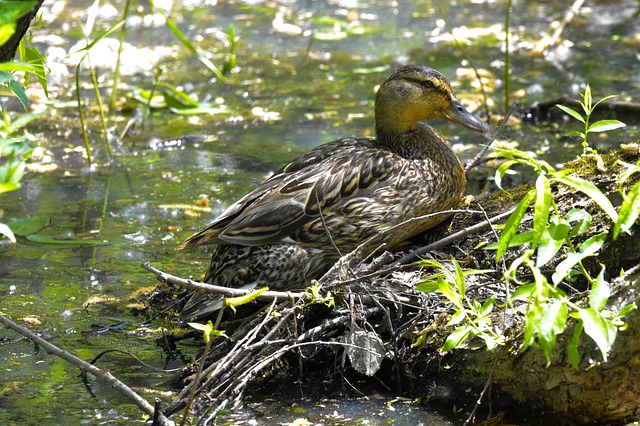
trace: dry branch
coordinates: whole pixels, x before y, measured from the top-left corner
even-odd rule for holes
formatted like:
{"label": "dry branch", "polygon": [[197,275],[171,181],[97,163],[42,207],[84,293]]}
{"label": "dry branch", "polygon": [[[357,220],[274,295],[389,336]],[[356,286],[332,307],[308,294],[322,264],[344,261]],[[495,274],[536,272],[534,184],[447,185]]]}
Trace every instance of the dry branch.
{"label": "dry branch", "polygon": [[6,327],[15,331],[43,348],[48,352],[57,356],[78,367],[84,374],[89,373],[93,375],[99,380],[107,384],[131,401],[140,408],[147,414],[156,419],[159,425],[173,426],[175,424],[162,414],[157,412],[154,407],[125,384],[108,372],[101,369],[52,344],[23,327],[10,320],[5,316],[0,313],[0,322]]}

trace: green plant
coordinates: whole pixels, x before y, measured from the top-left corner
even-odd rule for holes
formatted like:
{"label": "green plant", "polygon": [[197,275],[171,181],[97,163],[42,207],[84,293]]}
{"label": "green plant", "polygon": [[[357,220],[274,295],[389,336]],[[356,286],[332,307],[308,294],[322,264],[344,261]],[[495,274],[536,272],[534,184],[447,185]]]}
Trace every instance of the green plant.
{"label": "green plant", "polygon": [[237,39],[235,31],[235,27],[233,25],[229,25],[227,29],[227,36],[229,44],[228,52],[225,57],[222,73],[225,75],[229,74],[233,68],[237,65],[237,54],[236,56]]}
{"label": "green plant", "polygon": [[[0,194],[18,189],[26,167],[26,160],[31,156],[32,148],[31,143],[17,139],[0,138]],[[0,236],[6,237],[12,242],[16,241],[14,233],[8,225],[0,222]]]}
{"label": "green plant", "polygon": [[582,111],[584,115],[572,108],[562,105],[557,104],[556,106],[569,115],[584,124],[584,129],[581,131],[573,131],[568,135],[575,136],[581,137],[583,149],[583,155],[593,150],[588,143],[588,134],[593,133],[610,131],[627,125],[617,120],[600,120],[593,123],[589,124],[591,116],[596,107],[602,102],[617,96],[615,95],[610,95],[603,98],[593,104],[590,86],[588,83],[583,94],[581,93],[582,100],[577,100],[578,104],[582,107]]}
{"label": "green plant", "polygon": [[[26,168],[26,162],[31,156],[33,148],[32,137],[24,128],[41,115],[27,112],[15,119],[6,111],[1,110],[0,133],[0,194],[18,189]],[[18,51],[21,61],[15,61],[0,63],[0,94],[14,96],[19,99],[26,111],[29,101],[24,89],[30,75],[35,75],[40,82],[47,96],[46,71],[44,64],[44,59],[35,48],[30,45],[28,37],[24,37],[19,46]],[[31,1],[11,3],[12,5],[0,4],[0,44],[6,42],[15,31],[15,21],[31,10],[35,3]],[[9,239],[12,243],[16,241],[13,229],[4,223],[0,223],[0,237]],[[24,76],[24,84],[19,83],[16,74],[21,72]]]}
{"label": "green plant", "polygon": [[619,191],[623,200],[619,210],[619,216],[614,226],[612,236],[615,241],[621,231],[629,232],[630,227],[636,222],[640,214],[640,181],[635,184],[629,191],[624,191],[624,183],[628,181],[632,175],[640,172],[640,164],[629,164],[619,159],[616,164],[623,166],[626,170],[620,174],[618,179]]}
{"label": "green plant", "polygon": [[[491,297],[482,304],[476,300],[470,299],[467,294],[466,275],[481,274],[491,271],[475,270],[463,270],[453,256],[451,260],[454,272],[452,272],[439,262],[432,260],[420,260],[420,267],[436,268],[440,272],[429,277],[422,283],[416,287],[417,290],[429,293],[439,291],[453,306],[454,313],[446,325],[455,327],[454,331],[448,335],[442,348],[444,352],[459,346],[471,337],[479,337],[484,341],[488,349],[504,343],[504,337],[493,325],[489,315],[492,311],[496,300],[495,296]],[[420,345],[427,335],[423,334],[416,342],[416,346]]]}
{"label": "green plant", "polygon": [[219,330],[213,325],[211,321],[208,321],[207,324],[195,323],[187,323],[194,329],[202,331],[205,344],[205,348],[201,357],[196,374],[194,378],[194,383],[190,392],[187,404],[184,410],[182,419],[180,423],[181,426],[186,424],[189,418],[191,407],[193,403],[198,383],[200,382],[203,372],[205,362],[213,340],[219,337],[226,337],[224,331]]}
{"label": "green plant", "polygon": [[[195,45],[183,34],[177,26],[160,8],[156,7],[154,2],[150,0],[151,8],[161,14],[165,20],[166,23],[171,32],[180,40],[183,45],[193,53],[195,57],[221,81],[225,81],[226,79],[222,71],[207,58],[199,52]],[[235,38],[234,36],[233,47],[235,50]]]}
{"label": "green plant", "polygon": [[[592,182],[570,174],[571,170],[556,170],[546,162],[534,159],[522,151],[498,149],[499,156],[507,159],[497,170],[495,179],[499,186],[505,173],[515,164],[526,165],[537,173],[535,185],[525,193],[502,229],[498,242],[485,247],[490,250],[496,250],[496,258],[499,262],[510,247],[529,245],[508,267],[502,279],[507,285],[517,285],[510,300],[522,299],[527,301],[523,349],[539,344],[548,360],[557,338],[566,329],[568,316],[577,321],[566,352],[571,366],[578,367],[578,343],[583,331],[595,342],[605,360],[614,342],[617,330],[624,325],[623,317],[636,308],[633,303],[616,312],[606,310],[606,303],[610,294],[609,284],[605,278],[605,267],[601,265],[597,276],[592,276],[583,262],[586,258],[596,256],[609,236],[614,240],[622,232],[627,232],[640,214],[640,183],[636,183],[629,191],[624,191],[623,184],[634,174],[640,172],[640,166],[617,162],[627,168],[618,179],[623,202],[619,214],[609,200]],[[438,274],[419,286],[419,290],[428,292],[439,291],[454,305],[454,314],[449,324],[456,327],[446,340],[442,350],[454,349],[471,336],[483,338],[489,349],[504,340],[495,334],[487,317],[495,304],[491,298],[482,304],[466,297],[465,272],[453,261],[455,273],[445,272]],[[584,238],[591,226],[592,216],[587,210],[575,208],[564,214],[559,209],[553,196],[552,183],[569,186],[593,201],[610,218],[612,225],[609,230]],[[561,284],[574,282],[578,277],[582,277],[591,287],[587,307],[572,301],[562,289]],[[565,258],[558,263],[549,281],[541,269],[556,258],[562,248]],[[531,230],[519,233],[525,214],[533,203],[533,221]],[[529,270],[532,280],[522,281],[523,270]],[[437,263],[429,266],[445,271]],[[472,274],[483,271],[467,271]]]}
{"label": "green plant", "polygon": [[[80,70],[84,61],[87,60],[98,107],[101,122],[104,141],[109,159],[113,159],[113,151],[111,147],[102,100],[100,93],[100,89],[95,72],[90,59],[90,52],[93,47],[104,38],[119,30],[124,25],[125,21],[121,19],[90,42],[83,48],[78,50],[78,52],[85,52],[84,56],[80,60],[76,68],[75,80],[76,86],[76,96],[77,108],[83,137],[83,141],[88,164],[92,165],[91,149],[83,111],[84,107],[81,96],[80,85]],[[96,17],[91,14],[96,14],[98,10],[93,10],[89,17],[87,26],[84,31],[87,37],[91,34]]]}
{"label": "green plant", "polygon": [[110,110],[111,109],[115,108],[118,90],[121,60],[121,56],[126,35],[126,22],[128,18],[132,5],[132,0],[126,0],[125,5],[123,11],[122,22],[123,22],[119,36],[119,40],[116,63],[114,69],[113,81],[111,91],[111,95],[109,103]]}
{"label": "green plant", "polygon": [[215,114],[230,114],[232,111],[214,103],[209,103],[199,102],[187,93],[168,83],[158,80],[162,72],[160,68],[156,73],[156,77],[153,85],[150,91],[138,86],[133,89],[132,98],[144,105],[145,111],[143,116],[145,120],[151,109],[162,109],[166,108],[176,114],[184,115]]}
{"label": "green plant", "polygon": [[[548,359],[558,334],[564,332],[568,314],[578,320],[571,343],[567,349],[569,362],[576,368],[578,364],[577,343],[583,329],[598,346],[605,360],[614,340],[621,318],[634,308],[633,304],[616,314],[604,309],[610,292],[608,283],[604,277],[604,265],[596,277],[591,276],[582,261],[598,254],[609,234],[614,234],[616,227],[624,227],[620,223],[620,217],[607,197],[591,182],[569,174],[570,170],[557,171],[544,162],[538,161],[519,151],[500,151],[501,155],[509,159],[509,164],[524,164],[533,166],[538,175],[535,186],[527,192],[503,228],[499,241],[495,246],[497,260],[501,258],[508,248],[513,245],[529,244],[529,248],[512,263],[505,274],[506,280],[520,285],[512,297],[529,300],[525,323],[524,349],[538,342]],[[575,244],[576,237],[586,233],[591,223],[591,215],[584,209],[572,209],[563,217],[556,204],[551,189],[553,182],[574,188],[597,204],[610,219],[613,225],[609,231],[596,234],[583,241],[578,248]],[[572,302],[558,286],[564,282],[572,282],[579,276],[586,280],[591,288],[588,307],[582,307]],[[540,269],[554,258],[563,246],[566,252],[565,257],[556,267],[550,283]],[[525,234],[516,234],[525,212],[533,201],[533,230]],[[530,269],[534,283],[520,282],[516,274],[519,267]],[[497,171],[497,181],[510,168],[508,164]],[[636,201],[635,209],[640,208],[637,197],[633,196]],[[627,213],[625,222],[631,218]]]}

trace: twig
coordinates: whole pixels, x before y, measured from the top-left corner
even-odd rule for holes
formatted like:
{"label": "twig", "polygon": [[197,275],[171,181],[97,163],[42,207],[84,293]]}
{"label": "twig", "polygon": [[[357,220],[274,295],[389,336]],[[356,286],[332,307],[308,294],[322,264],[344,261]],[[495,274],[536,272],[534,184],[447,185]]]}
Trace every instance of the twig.
{"label": "twig", "polygon": [[175,424],[161,413],[156,413],[153,406],[130,388],[108,372],[100,369],[68,352],[63,350],[12,321],[0,313],[0,321],[4,326],[17,332],[43,348],[48,352],[57,356],[78,367],[84,374],[90,373],[100,380],[106,383],[126,397],[150,416],[157,418],[159,425],[173,426]]}
{"label": "twig", "polygon": [[499,221],[509,216],[516,208],[512,208],[505,212],[493,217],[487,221],[481,222],[459,231],[426,246],[420,248],[404,256],[397,261],[396,264],[402,264],[414,261],[416,257],[420,256],[456,241],[478,232],[483,229],[489,227],[494,223]]}
{"label": "twig", "polygon": [[[169,274],[151,266],[149,262],[146,261],[141,264],[141,267],[155,274],[161,282],[164,282],[178,285],[184,288],[204,292],[219,294],[230,297],[234,297],[243,296],[252,292],[254,290],[246,289],[240,289],[218,286],[199,282],[189,279],[185,279]],[[267,291],[256,297],[256,299],[270,301],[274,300],[279,301],[287,301],[292,298],[297,299],[304,297],[304,293],[285,292],[277,291]]]}
{"label": "twig", "polygon": [[[266,324],[270,320],[274,318],[270,314],[273,308],[272,304],[266,316],[256,319],[260,322],[251,328],[231,349],[224,357],[215,362],[210,365],[202,372],[202,376],[208,378],[195,392],[196,394],[207,388],[211,387],[214,381],[220,382],[218,386],[226,382],[231,374],[238,369],[242,368],[247,362],[239,362],[237,358],[241,355],[241,351],[251,343],[258,333]],[[166,409],[165,412],[173,413],[181,409],[188,395],[190,395],[192,389],[196,386],[195,382],[192,382],[183,388],[180,393]],[[227,371],[223,378],[224,369],[230,366],[234,366]]]}
{"label": "twig", "polygon": [[[382,240],[392,233],[405,226],[410,225],[417,221],[420,221],[442,215],[448,215],[458,213],[481,213],[463,209],[461,210],[448,210],[429,214],[409,219],[388,229],[377,235],[368,239],[351,252],[339,259],[330,270],[326,272],[322,278],[318,280],[321,284],[332,281],[331,279],[344,264],[348,265],[353,261],[357,259],[361,259],[361,253],[366,252]],[[381,269],[384,266],[392,262],[393,258],[389,258],[382,261],[374,263],[375,267],[371,266],[365,271],[370,272]],[[362,276],[354,280],[341,280],[339,284],[343,284],[360,281],[369,277],[380,275],[378,272],[377,274]],[[376,248],[373,252],[386,246],[382,244],[378,244]],[[388,268],[385,273],[389,271]]]}
{"label": "twig", "polygon": [[465,165],[465,173],[467,173],[479,163],[493,143],[498,135],[504,128],[510,117],[515,111],[515,107],[512,107],[502,119],[496,128],[491,133],[487,135],[488,142],[478,154],[470,161]]}
{"label": "twig", "polygon": [[118,349],[109,349],[103,351],[97,355],[91,360],[90,364],[94,365],[101,357],[111,352],[115,352],[124,354],[132,358],[140,364],[146,368],[156,372],[165,373],[173,373],[182,370],[182,368],[168,369],[164,369],[152,366],[146,363],[134,355],[127,351],[122,350]]}
{"label": "twig", "polygon": [[489,375],[486,382],[484,387],[480,394],[472,411],[464,422],[464,426],[466,426],[474,422],[477,410],[481,406],[484,396],[491,385],[493,381],[493,378],[498,361],[502,351],[502,347],[498,346]]}
{"label": "twig", "polygon": [[545,55],[551,47],[552,49],[556,45],[562,34],[566,26],[571,22],[572,22],[576,15],[579,14],[581,8],[584,3],[584,0],[576,0],[569,9],[565,15],[564,19],[555,31],[550,40],[544,51]]}

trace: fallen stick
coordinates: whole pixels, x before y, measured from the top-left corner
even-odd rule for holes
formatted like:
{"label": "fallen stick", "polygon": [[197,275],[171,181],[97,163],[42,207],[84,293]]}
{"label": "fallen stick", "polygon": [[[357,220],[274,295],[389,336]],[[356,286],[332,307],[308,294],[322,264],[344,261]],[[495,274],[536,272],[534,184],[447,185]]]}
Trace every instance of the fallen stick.
{"label": "fallen stick", "polygon": [[108,384],[114,389],[132,401],[147,414],[153,418],[157,419],[158,425],[174,426],[174,422],[170,420],[161,413],[158,413],[152,405],[129,387],[108,372],[101,369],[56,346],[16,323],[12,321],[4,315],[0,314],[0,321],[5,327],[13,330],[45,349],[46,351],[59,357],[78,367],[84,374],[90,373],[100,380]]}
{"label": "fallen stick", "polygon": [[[218,294],[229,297],[237,297],[246,295],[254,291],[253,289],[240,289],[213,285],[196,281],[189,279],[184,279],[164,272],[150,265],[148,261],[141,263],[141,267],[151,272],[157,276],[159,281],[178,285],[181,287],[202,292]],[[276,291],[266,291],[255,298],[258,300],[275,301],[287,301],[292,299],[298,299],[304,296],[304,293],[300,293]]]}

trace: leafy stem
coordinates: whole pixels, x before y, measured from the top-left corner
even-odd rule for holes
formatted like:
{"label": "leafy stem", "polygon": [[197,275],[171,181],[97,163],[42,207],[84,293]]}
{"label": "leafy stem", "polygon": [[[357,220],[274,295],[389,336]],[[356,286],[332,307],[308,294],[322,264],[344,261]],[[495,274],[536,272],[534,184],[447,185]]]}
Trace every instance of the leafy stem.
{"label": "leafy stem", "polygon": [[584,124],[583,131],[572,131],[568,136],[576,136],[582,138],[583,156],[595,150],[588,145],[588,134],[592,133],[609,131],[626,126],[626,124],[617,120],[600,120],[590,125],[591,115],[597,106],[604,101],[615,97],[617,95],[610,95],[600,99],[594,105],[589,83],[587,85],[583,94],[581,93],[582,100],[577,100],[578,104],[582,107],[583,114],[570,107],[557,104],[556,106],[566,113],[580,122]]}

